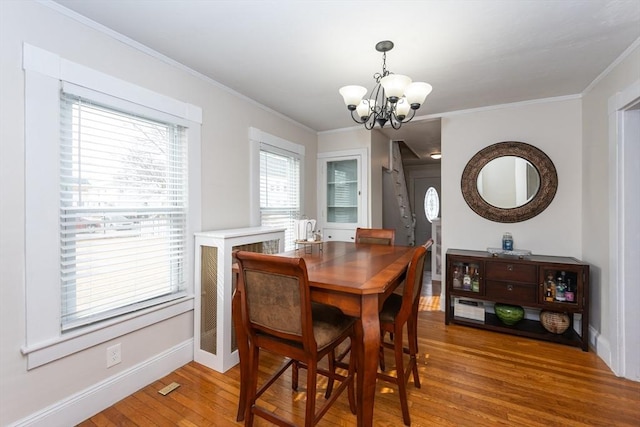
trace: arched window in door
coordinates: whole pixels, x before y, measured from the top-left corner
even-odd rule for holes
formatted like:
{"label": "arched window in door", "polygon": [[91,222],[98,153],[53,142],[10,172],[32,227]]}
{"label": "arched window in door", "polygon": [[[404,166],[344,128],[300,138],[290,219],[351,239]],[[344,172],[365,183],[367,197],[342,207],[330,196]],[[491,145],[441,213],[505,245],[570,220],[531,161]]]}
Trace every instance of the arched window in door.
{"label": "arched window in door", "polygon": [[424,202],[424,206],[425,214],[427,219],[430,223],[439,216],[439,196],[437,190],[433,187],[429,187],[425,194]]}

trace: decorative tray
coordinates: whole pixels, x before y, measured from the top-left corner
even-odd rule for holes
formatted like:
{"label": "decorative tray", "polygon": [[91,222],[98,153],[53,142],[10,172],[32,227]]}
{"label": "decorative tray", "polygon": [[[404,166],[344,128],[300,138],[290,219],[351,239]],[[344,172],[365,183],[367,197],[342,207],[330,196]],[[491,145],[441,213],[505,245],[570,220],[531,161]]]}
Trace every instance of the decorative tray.
{"label": "decorative tray", "polygon": [[530,256],[532,251],[528,250],[519,249],[515,250],[504,250],[500,248],[487,248],[487,252],[488,252],[494,256],[502,255],[515,256],[522,258],[526,256]]}

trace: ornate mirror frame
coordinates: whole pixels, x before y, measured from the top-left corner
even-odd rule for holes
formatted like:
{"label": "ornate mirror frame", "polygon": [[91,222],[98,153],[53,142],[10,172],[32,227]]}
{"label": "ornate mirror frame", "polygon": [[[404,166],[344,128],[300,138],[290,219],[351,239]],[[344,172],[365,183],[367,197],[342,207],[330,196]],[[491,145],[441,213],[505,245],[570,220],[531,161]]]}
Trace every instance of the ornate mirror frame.
{"label": "ornate mirror frame", "polygon": [[[558,182],[556,169],[553,163],[547,155],[539,149],[523,142],[509,141],[494,144],[482,149],[471,158],[464,169],[461,180],[462,193],[466,202],[472,210],[482,217],[496,222],[507,223],[512,223],[524,221],[536,216],[547,208],[556,194]],[[495,159],[504,156],[513,156],[523,158],[533,165],[540,177],[540,186],[538,192],[524,205],[513,208],[500,208],[487,203],[480,195],[477,186],[478,175],[485,165]]]}

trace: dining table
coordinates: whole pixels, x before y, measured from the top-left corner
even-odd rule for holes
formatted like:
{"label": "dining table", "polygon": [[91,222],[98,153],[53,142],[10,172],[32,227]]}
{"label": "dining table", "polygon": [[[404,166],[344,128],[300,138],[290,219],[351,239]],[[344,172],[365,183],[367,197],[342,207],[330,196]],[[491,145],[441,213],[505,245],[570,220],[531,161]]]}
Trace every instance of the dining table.
{"label": "dining table", "polygon": [[[385,300],[399,285],[404,279],[415,248],[408,246],[393,246],[348,242],[328,241],[313,246],[310,250],[303,245],[293,250],[278,254],[279,256],[304,258],[307,268],[311,300],[337,307],[345,313],[357,319],[355,337],[351,347],[351,357],[356,357],[357,426],[371,426],[373,422],[373,414],[380,345],[380,332],[379,313]],[[244,419],[243,409],[245,405],[248,344],[247,335],[242,328],[239,296],[236,290],[232,301],[233,315],[240,362],[241,385],[238,420]]]}

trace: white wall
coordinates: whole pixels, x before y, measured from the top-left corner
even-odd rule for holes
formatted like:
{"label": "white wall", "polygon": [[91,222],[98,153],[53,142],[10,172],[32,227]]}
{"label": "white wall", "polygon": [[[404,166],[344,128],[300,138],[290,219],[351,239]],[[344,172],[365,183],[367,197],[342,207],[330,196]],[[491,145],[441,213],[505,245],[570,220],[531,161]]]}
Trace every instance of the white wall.
{"label": "white wall", "polygon": [[[484,250],[488,247],[500,247],[502,232],[509,231],[514,235],[514,248],[531,250],[535,254],[559,255],[581,257],[582,253],[581,202],[582,198],[581,121],[581,103],[579,99],[564,99],[492,109],[479,110],[447,116],[442,119],[442,203],[443,252],[450,248]],[[460,187],[460,180],[465,165],[475,153],[489,145],[503,141],[521,141],[535,146],[545,152],[553,162],[558,172],[558,191],[550,206],[539,215],[527,221],[511,224],[496,223],[480,217],[471,210],[463,199]]]}
{"label": "white wall", "polygon": [[[188,345],[193,336],[193,318],[191,312],[32,370],[26,371],[26,358],[19,352],[25,337],[24,282],[25,271],[24,106],[24,74],[22,68],[22,43],[26,42],[57,54],[64,58],[202,108],[202,229],[216,229],[249,226],[248,127],[253,126],[279,137],[304,145],[306,149],[305,192],[315,196],[317,134],[224,89],[218,85],[169,62],[147,54],[39,3],[26,1],[0,1],[0,94],[0,301],[0,426],[29,418],[33,421],[63,401],[75,418],[47,425],[71,425],[91,415],[92,399],[102,396],[106,404],[121,398],[113,392],[113,378],[120,377],[120,382],[138,388],[156,379],[145,379],[141,372],[129,373],[143,365],[153,365],[156,378],[167,373],[191,359],[192,351]],[[106,369],[106,348],[114,342],[122,343],[122,364]],[[316,197],[306,197],[305,212],[316,212]],[[91,395],[88,391],[98,387],[109,392]],[[125,387],[116,391],[129,395]]]}
{"label": "white wall", "polygon": [[582,219],[583,259],[591,264],[591,317],[590,324],[601,333],[604,340],[611,342],[610,338],[617,318],[617,313],[611,313],[609,309],[610,305],[609,296],[611,292],[611,285],[608,280],[610,272],[609,257],[609,203],[610,199],[609,188],[609,126],[608,99],[640,78],[640,47],[637,46],[625,59],[614,67],[609,73],[583,96],[583,167],[584,173],[582,187],[583,196],[582,205]]}
{"label": "white wall", "polygon": [[371,155],[371,168],[369,189],[371,194],[371,220],[370,224],[372,228],[381,228],[383,225],[383,174],[387,174],[382,170],[389,167],[389,156],[390,142],[389,138],[376,130],[371,131],[371,147],[370,151]]}
{"label": "white wall", "polygon": [[351,128],[327,132],[320,132],[317,137],[318,139],[317,152],[328,152],[355,149],[358,148],[368,148],[371,143],[371,132],[360,126]]}

